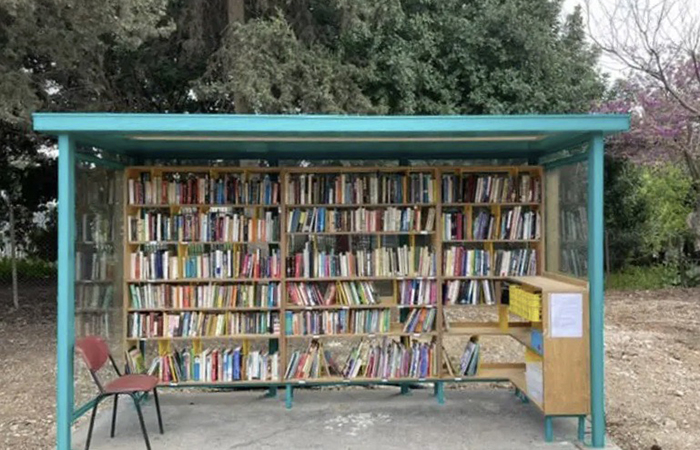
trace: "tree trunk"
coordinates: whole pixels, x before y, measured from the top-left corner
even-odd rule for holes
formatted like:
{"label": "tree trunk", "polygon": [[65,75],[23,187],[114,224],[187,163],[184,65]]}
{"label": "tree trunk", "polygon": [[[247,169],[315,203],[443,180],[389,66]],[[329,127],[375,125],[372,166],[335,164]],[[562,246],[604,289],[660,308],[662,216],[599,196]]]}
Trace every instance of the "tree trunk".
{"label": "tree trunk", "polygon": [[10,238],[11,262],[12,284],[13,303],[15,308],[19,310],[18,286],[16,244],[16,228],[14,210],[14,206],[11,200],[8,200],[9,214]]}

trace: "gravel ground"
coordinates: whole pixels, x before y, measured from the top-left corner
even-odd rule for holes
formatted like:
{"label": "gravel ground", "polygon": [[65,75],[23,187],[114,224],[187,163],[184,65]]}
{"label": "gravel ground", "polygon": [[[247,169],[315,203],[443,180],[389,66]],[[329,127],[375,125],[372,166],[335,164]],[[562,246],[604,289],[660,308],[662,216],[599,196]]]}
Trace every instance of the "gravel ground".
{"label": "gravel ground", "polygon": [[[607,296],[606,346],[607,400],[609,430],[616,443],[624,449],[676,450],[700,448],[700,324],[700,289],[688,290],[675,289],[659,291],[610,292]],[[0,318],[0,360],[4,366],[0,373],[0,449],[46,449],[55,447],[55,306],[53,302],[55,291],[48,289],[23,290],[21,311],[12,311],[6,286],[0,286],[0,306],[4,314]],[[483,342],[485,354],[493,361],[517,359],[521,352],[511,343],[495,337]],[[94,391],[83,371],[76,382],[76,398],[87,398]],[[454,343],[455,353],[462,344]],[[36,299],[48,299],[43,304]],[[451,354],[453,345],[447,344]]]}

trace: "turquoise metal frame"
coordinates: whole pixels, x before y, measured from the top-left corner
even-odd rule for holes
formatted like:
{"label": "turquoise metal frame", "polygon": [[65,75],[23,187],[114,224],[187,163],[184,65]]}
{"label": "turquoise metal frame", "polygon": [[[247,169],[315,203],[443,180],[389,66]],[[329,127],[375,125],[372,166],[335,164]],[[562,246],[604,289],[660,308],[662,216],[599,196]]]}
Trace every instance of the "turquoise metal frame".
{"label": "turquoise metal frame", "polygon": [[[587,144],[589,232],[588,253],[590,308],[591,405],[592,447],[602,448],[605,444],[604,371],[603,329],[604,314],[603,267],[603,160],[605,135],[629,130],[629,115],[473,116],[268,116],[226,115],[41,113],[34,115],[34,130],[58,136],[59,162],[59,247],[57,377],[57,449],[71,449],[71,422],[88,404],[74,410],[73,382],[75,246],[75,166],[78,159],[118,169],[121,164],[77,153],[77,145],[95,146],[133,158],[168,157],[168,147],[173,146],[173,158],[186,155],[192,159],[223,157],[233,159],[266,157],[274,159],[329,158],[342,159],[365,158],[456,158],[465,159],[488,158],[517,158],[534,161],[560,151]],[[581,162],[585,156],[578,154],[565,160],[548,163],[548,168]],[[444,384],[440,382],[435,384],[435,395],[439,403],[444,403]],[[294,386],[281,382],[275,386],[285,386],[287,403],[290,407]],[[551,416],[545,416],[545,436],[551,436]],[[305,146],[315,146],[320,152],[304,152]],[[409,385],[401,385],[402,394],[410,392]],[[584,422],[579,418],[579,436]],[[412,151],[401,152],[404,146]]]}

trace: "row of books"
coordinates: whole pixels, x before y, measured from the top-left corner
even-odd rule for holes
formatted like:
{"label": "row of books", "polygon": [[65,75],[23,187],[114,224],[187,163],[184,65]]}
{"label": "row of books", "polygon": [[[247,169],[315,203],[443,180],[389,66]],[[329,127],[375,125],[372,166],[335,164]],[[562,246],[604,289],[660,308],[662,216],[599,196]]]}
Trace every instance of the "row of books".
{"label": "row of books", "polygon": [[586,242],[588,235],[587,210],[585,206],[579,206],[577,207],[567,209],[560,212],[561,227],[560,230],[562,240],[567,241],[579,241]]}
{"label": "row of books", "polygon": [[111,251],[102,251],[97,250],[93,251],[76,251],[76,272],[75,274],[76,280],[108,280],[113,278],[113,263],[114,257]]}
{"label": "row of books", "polygon": [[413,309],[408,316],[404,324],[403,333],[425,333],[435,331],[435,321],[437,314],[437,310],[433,308],[434,309]]}
{"label": "row of books", "polygon": [[432,280],[402,280],[399,284],[399,305],[433,305],[437,304],[437,282]]}
{"label": "row of books", "polygon": [[387,232],[391,231],[398,232],[428,232],[433,230],[435,219],[435,209],[429,208],[426,213],[422,207],[409,207],[403,208],[389,207],[385,208],[329,209],[322,207],[310,209],[296,208],[289,212],[287,218],[287,231],[291,233],[297,232],[375,232],[382,231]]}
{"label": "row of books", "polygon": [[539,202],[541,197],[541,180],[537,177],[526,173],[515,176],[500,174],[487,175],[470,173],[461,175],[449,174],[442,175],[442,198],[444,203],[494,203],[517,202]]}
{"label": "row of books", "polygon": [[469,249],[459,246],[447,247],[443,252],[443,276],[486,276],[490,274],[491,260],[491,256],[489,250],[479,249]]}
{"label": "row of books", "polygon": [[324,349],[322,343],[316,340],[312,340],[305,350],[296,350],[292,352],[285,373],[284,378],[288,380],[293,379],[316,379],[328,376],[341,376],[341,371],[334,360],[330,351]]}
{"label": "row of books", "polygon": [[81,220],[77,222],[78,226],[77,234],[83,243],[105,244],[109,244],[113,242],[115,238],[112,215],[108,213],[85,213],[81,215]]}
{"label": "row of books", "polygon": [[208,348],[198,353],[191,348],[185,348],[154,358],[149,370],[149,374],[157,376],[161,383],[213,382],[252,381],[256,380],[265,381],[275,381],[279,379],[279,357],[277,352],[271,354],[263,351],[251,351],[245,354],[240,346],[233,348]]}
{"label": "row of books", "polygon": [[521,249],[517,250],[499,250],[495,252],[494,263],[494,273],[499,276],[533,276],[537,274],[537,251],[534,249]]}
{"label": "row of books", "polygon": [[75,287],[75,304],[76,308],[84,308],[107,309],[112,305],[114,294],[114,287],[109,284],[82,284]]}
{"label": "row of books", "polygon": [[178,255],[177,251],[151,246],[145,246],[130,254],[130,271],[129,275],[132,280],[172,280],[194,278],[215,278],[219,279],[240,278],[279,278],[281,269],[280,250],[245,249],[225,245],[221,248],[206,248],[202,245],[192,245],[187,247],[184,255]]}
{"label": "row of books", "polygon": [[339,310],[311,311],[292,312],[286,311],[285,321],[286,335],[326,335],[360,333],[386,333],[390,331],[391,317],[391,310],[387,309],[355,310]]}
{"label": "row of books", "polygon": [[286,186],[286,200],[287,204],[303,205],[308,204],[386,204],[409,203],[430,203],[436,200],[433,175],[429,173],[412,173],[408,174],[394,173],[342,173],[340,174],[294,174],[290,176]]}
{"label": "row of books", "polygon": [[277,242],[280,238],[279,216],[277,212],[268,211],[264,212],[263,217],[253,217],[249,214],[238,212],[229,207],[215,207],[204,213],[196,208],[187,207],[181,209],[180,213],[173,214],[155,211],[141,210],[137,216],[129,216],[127,224],[128,237],[132,241],[169,241],[224,242]]}
{"label": "row of books", "polygon": [[374,276],[378,277],[401,276],[434,276],[436,272],[436,263],[435,254],[428,246],[414,247],[404,245],[396,248],[392,247],[381,247],[370,250],[357,250],[353,252],[341,252],[336,254],[334,250],[327,252],[314,250],[311,243],[307,241],[302,251],[296,253],[287,259],[287,277],[295,277],[318,278],[340,276]]}
{"label": "row of books", "polygon": [[355,281],[346,282],[326,283],[322,291],[320,283],[291,282],[287,284],[288,298],[289,303],[300,306],[338,305],[374,305],[379,303],[378,298],[375,293],[373,283],[369,282]]}
{"label": "row of books", "polygon": [[444,304],[455,305],[471,305],[483,304],[492,305],[496,302],[494,282],[491,280],[450,280],[445,283],[443,287],[443,300]]}
{"label": "row of books", "polygon": [[542,224],[539,212],[524,210],[519,206],[503,213],[500,226],[499,239],[508,240],[532,240],[540,238]]}
{"label": "row of books", "polygon": [[384,338],[381,342],[373,342],[366,340],[362,340],[352,349],[342,370],[342,376],[349,379],[361,377],[381,379],[402,378],[425,378],[437,376],[439,369],[436,356],[436,346],[434,342],[419,342],[414,340],[411,345]]}
{"label": "row of books", "polygon": [[158,313],[154,312],[148,313],[133,312],[128,315],[128,336],[134,338],[173,337],[226,337],[241,334],[262,334],[279,333],[279,314],[275,312],[257,312],[235,313],[228,312],[220,314],[196,312],[186,312],[174,314]]}
{"label": "row of books", "polygon": [[192,308],[227,308],[266,307],[275,308],[280,306],[280,294],[281,288],[279,283],[259,284],[215,284],[187,286],[160,284],[129,284],[131,309],[149,309],[160,308],[169,309]]}
{"label": "row of books", "polygon": [[279,183],[268,175],[253,174],[246,178],[244,174],[238,173],[225,173],[216,178],[206,173],[191,173],[183,172],[152,176],[150,172],[142,172],[137,177],[128,179],[128,203],[134,205],[173,204],[260,204],[271,205],[279,203]]}

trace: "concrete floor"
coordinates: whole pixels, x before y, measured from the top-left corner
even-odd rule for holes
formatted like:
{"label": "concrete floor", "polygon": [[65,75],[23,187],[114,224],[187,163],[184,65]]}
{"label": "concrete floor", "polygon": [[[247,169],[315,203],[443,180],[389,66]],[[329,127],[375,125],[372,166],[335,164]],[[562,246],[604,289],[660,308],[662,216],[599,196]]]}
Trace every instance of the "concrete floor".
{"label": "concrete floor", "polygon": [[[576,441],[576,420],[564,418],[554,420],[555,442],[548,444],[543,441],[543,416],[533,405],[521,403],[508,389],[445,390],[446,403],[439,406],[430,389],[413,390],[410,395],[400,396],[398,388],[360,389],[355,388],[340,390],[295,390],[293,409],[285,410],[284,391],[280,391],[277,398],[264,398],[261,392],[204,392],[188,393],[164,390],[160,397],[165,431],[164,435],[158,434],[156,414],[153,402],[149,400],[143,410],[153,449],[261,449],[268,448],[291,449],[461,449],[478,450],[553,449],[567,450],[580,448]],[[91,446],[95,450],[105,449],[120,450],[145,448],[136,413],[128,397],[121,397],[115,438],[109,439],[112,400],[101,404],[96,421]],[[74,432],[74,449],[84,448],[89,420],[82,420]]]}

